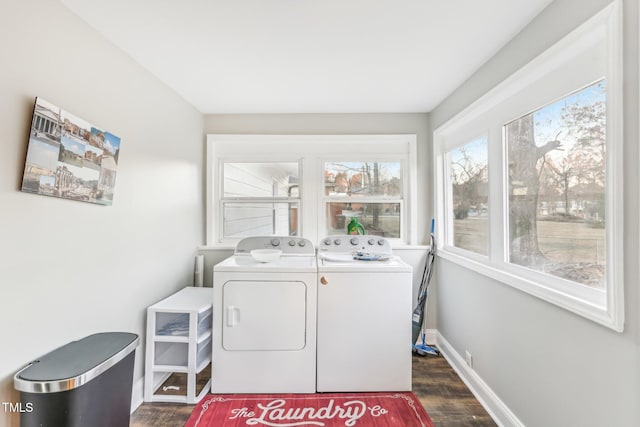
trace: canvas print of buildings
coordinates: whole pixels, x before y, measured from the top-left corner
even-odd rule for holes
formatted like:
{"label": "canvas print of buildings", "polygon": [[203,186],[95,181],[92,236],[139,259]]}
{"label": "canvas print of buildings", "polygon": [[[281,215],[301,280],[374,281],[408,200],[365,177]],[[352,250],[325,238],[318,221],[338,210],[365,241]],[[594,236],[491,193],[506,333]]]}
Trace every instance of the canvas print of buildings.
{"label": "canvas print of buildings", "polygon": [[112,205],[121,138],[92,125],[39,97],[36,100],[30,133],[22,186],[22,191],[106,205]]}

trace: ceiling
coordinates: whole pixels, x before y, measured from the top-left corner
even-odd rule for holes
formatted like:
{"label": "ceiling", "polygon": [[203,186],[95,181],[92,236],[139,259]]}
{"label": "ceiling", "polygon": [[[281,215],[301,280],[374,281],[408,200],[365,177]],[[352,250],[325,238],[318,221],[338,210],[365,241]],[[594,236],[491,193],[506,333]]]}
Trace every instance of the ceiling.
{"label": "ceiling", "polygon": [[553,0],[190,0],[60,0],[63,4],[175,91],[204,114],[227,113],[312,113],[429,112],[523,28]]}

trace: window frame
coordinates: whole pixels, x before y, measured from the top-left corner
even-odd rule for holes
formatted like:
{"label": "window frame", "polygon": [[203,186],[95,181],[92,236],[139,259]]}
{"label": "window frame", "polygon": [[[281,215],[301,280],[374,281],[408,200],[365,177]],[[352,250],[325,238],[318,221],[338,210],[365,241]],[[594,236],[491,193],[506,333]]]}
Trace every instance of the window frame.
{"label": "window frame", "polygon": [[[393,247],[399,247],[417,244],[417,136],[413,134],[381,135],[271,135],[207,134],[206,217],[206,245],[212,247],[233,248],[239,239],[223,239],[222,196],[222,162],[299,162],[299,180],[300,186],[298,227],[299,235],[316,242],[327,235],[324,188],[324,162],[355,161],[401,162],[403,178],[401,224],[401,237],[389,239]],[[397,198],[383,200],[396,203]]]}
{"label": "window frame", "polygon": [[[622,61],[622,18],[620,1],[616,0],[444,124],[434,131],[434,160],[437,233],[443,243],[438,249],[441,257],[520,290],[619,332],[624,330],[623,233],[623,202]],[[594,82],[597,78],[590,78],[590,73],[597,74],[599,65],[587,69],[583,67],[578,76],[570,72],[580,64],[582,53],[602,42],[607,52],[602,74],[606,81],[607,133],[605,201],[606,289],[600,290],[542,273],[509,262],[508,171],[505,134],[506,124]],[[463,145],[467,138],[484,132],[489,136],[488,158],[489,188],[489,249],[487,257],[447,245],[449,221],[446,202],[448,181],[445,154],[454,147]]]}

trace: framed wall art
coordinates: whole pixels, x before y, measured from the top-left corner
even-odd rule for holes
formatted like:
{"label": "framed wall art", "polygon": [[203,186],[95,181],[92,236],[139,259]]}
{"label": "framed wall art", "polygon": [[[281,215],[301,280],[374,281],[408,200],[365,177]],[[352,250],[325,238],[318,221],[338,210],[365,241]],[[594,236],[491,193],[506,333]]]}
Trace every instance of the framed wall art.
{"label": "framed wall art", "polygon": [[116,173],[120,149],[120,138],[80,118],[37,96],[32,118],[25,166],[21,190],[25,192],[111,206],[113,201]]}

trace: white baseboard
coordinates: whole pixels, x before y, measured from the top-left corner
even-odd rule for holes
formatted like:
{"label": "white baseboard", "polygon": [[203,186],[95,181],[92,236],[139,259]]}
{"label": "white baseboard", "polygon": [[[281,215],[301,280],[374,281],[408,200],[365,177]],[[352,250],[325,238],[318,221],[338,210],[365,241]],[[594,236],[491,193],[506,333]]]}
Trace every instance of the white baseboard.
{"label": "white baseboard", "polygon": [[[426,329],[425,332],[425,340],[428,345],[435,345],[437,342],[437,337],[438,333],[437,330],[433,329]],[[421,336],[418,341],[421,342]]]}
{"label": "white baseboard", "polygon": [[[474,370],[469,367],[464,359],[448,342],[437,330],[429,330],[433,332],[434,341],[428,342],[435,342],[441,353],[466,385],[497,424],[502,427],[524,427],[524,425],[498,396],[491,389]],[[425,335],[428,339],[429,334]]]}
{"label": "white baseboard", "polygon": [[134,382],[132,391],[131,414],[143,403],[144,399],[144,377],[141,377],[140,379]]}

